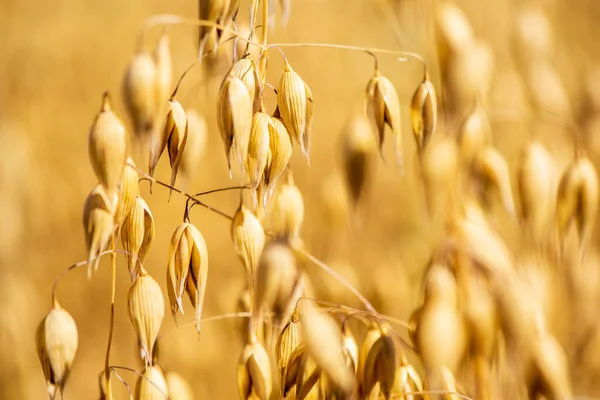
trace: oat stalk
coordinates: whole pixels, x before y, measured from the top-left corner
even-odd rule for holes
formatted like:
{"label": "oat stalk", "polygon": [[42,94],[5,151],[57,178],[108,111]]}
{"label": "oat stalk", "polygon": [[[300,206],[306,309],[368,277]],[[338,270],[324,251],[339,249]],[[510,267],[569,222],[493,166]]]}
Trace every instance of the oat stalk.
{"label": "oat stalk", "polygon": [[113,336],[114,328],[115,305],[116,283],[116,248],[115,237],[114,233],[111,237],[111,251],[110,255],[111,267],[111,299],[110,310],[109,333],[105,358],[105,372],[106,388],[107,400],[112,400],[111,378],[110,369],[110,355]]}

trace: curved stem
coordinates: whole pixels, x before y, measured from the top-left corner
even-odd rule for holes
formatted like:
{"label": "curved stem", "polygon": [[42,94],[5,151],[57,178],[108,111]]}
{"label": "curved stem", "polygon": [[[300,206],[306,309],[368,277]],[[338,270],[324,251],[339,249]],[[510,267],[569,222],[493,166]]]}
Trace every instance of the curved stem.
{"label": "curved stem", "polygon": [[262,49],[265,47],[241,36],[235,31],[224,26],[211,21],[191,18],[169,14],[158,14],[160,15],[155,15],[145,20],[138,33],[136,45],[137,50],[140,51],[143,47],[144,39],[147,31],[154,26],[179,25],[195,26],[199,27],[202,26],[213,27],[228,33],[249,44],[254,45]]}
{"label": "curved stem", "polygon": [[[203,324],[207,322],[224,320],[227,319],[248,318],[252,318],[252,312],[240,312],[236,313],[231,313],[218,315],[204,318],[199,321]],[[157,342],[178,329],[185,326],[193,326],[195,323],[195,321],[191,320],[180,324],[175,327],[173,327],[169,330],[157,338]],[[270,316],[268,315],[263,315],[263,317]]]}
{"label": "curved stem", "polygon": [[[52,302],[55,307],[58,307],[59,305],[56,294],[56,291],[58,284],[63,278],[66,274],[75,269],[84,266],[88,264],[88,260],[84,260],[76,263],[70,266],[57,277],[53,285],[51,295],[52,293]],[[91,260],[92,261],[105,255],[113,253],[113,250],[106,250],[106,251],[99,253],[97,257]],[[120,253],[127,254],[131,255],[132,254],[124,250],[115,250],[114,253]]]}
{"label": "curved stem", "polygon": [[129,384],[113,369],[111,369],[112,372],[123,385],[127,388],[130,398],[133,398],[133,393]]}
{"label": "curved stem", "polygon": [[120,366],[111,366],[109,367],[113,372],[118,369],[134,373],[151,384],[152,385],[164,396],[166,400],[170,400],[167,394],[156,384],[151,380],[144,376],[145,375],[141,372],[132,368]]}
{"label": "curved stem", "polygon": [[[411,58],[420,61],[423,65],[425,73],[427,75],[427,64],[423,57],[417,53],[404,51],[393,50],[378,48],[363,47],[357,46],[325,43],[275,43],[267,46],[267,49],[271,48],[290,47],[328,48],[346,50],[366,53],[374,57],[376,63],[375,65],[377,69],[377,59],[375,54],[381,54]],[[399,61],[403,61],[406,59],[399,59]]]}
{"label": "curved stem", "polygon": [[191,195],[173,186],[161,181],[154,178],[150,176],[143,171],[132,164],[127,163],[128,166],[134,169],[144,177],[139,180],[147,180],[169,189],[186,197],[195,203],[206,208],[211,211],[224,217],[230,220],[234,219],[229,215],[211,206],[196,199]]}
{"label": "curved stem", "polygon": [[369,301],[347,280],[341,275],[333,269],[323,262],[310,254],[303,249],[298,248],[296,249],[315,264],[328,273],[349,290],[361,301],[367,310],[373,313],[379,315],[375,309]]}
{"label": "curved stem", "polygon": [[109,333],[105,359],[105,371],[106,389],[107,399],[112,400],[112,396],[110,368],[110,354],[114,329],[115,304],[116,282],[116,251],[115,237],[114,233],[111,237],[111,299],[110,312]]}
{"label": "curved stem", "polygon": [[268,40],[268,24],[269,0],[259,0],[262,1],[262,20],[261,39],[261,43],[263,50],[260,58],[259,67],[259,71],[263,84],[266,80],[266,74],[268,54],[268,46],[267,48]]}

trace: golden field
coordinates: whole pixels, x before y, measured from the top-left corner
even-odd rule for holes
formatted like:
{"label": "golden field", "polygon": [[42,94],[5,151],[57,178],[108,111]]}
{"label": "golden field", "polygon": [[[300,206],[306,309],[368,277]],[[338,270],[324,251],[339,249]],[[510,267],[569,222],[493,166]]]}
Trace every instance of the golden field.
{"label": "golden field", "polygon": [[[121,94],[124,70],[135,53],[135,41],[144,20],[159,13],[197,17],[197,1],[120,1],[86,2],[70,0],[51,2],[3,0],[0,6],[0,211],[0,399],[42,399],[47,392],[34,341],[37,326],[51,308],[52,283],[68,266],[87,258],[82,219],[84,200],[97,181],[88,158],[88,135],[106,89],[112,93],[115,112],[131,131]],[[562,87],[525,71],[515,38],[515,18],[522,2],[456,0],[478,36],[493,51],[493,69],[484,107],[491,122],[494,146],[506,160],[517,211],[511,215],[497,200],[484,212],[509,249],[524,286],[546,318],[546,326],[565,351],[573,397],[600,398],[600,361],[600,258],[597,232],[593,232],[581,264],[577,258],[577,235],[567,235],[564,253],[558,262],[552,250],[538,258],[520,223],[518,178],[521,153],[532,137],[544,144],[556,161],[559,177],[573,159],[576,142],[598,169],[600,161],[600,126],[596,120],[600,109],[597,38],[600,7],[594,0],[530,2],[544,10],[552,29],[548,59]],[[422,78],[422,65],[411,58],[399,63],[394,56],[379,56],[379,69],[394,83],[401,103],[405,174],[399,175],[389,135],[383,145],[384,163],[376,151],[370,152],[365,191],[356,210],[344,207],[345,187],[334,184],[344,177],[344,136],[349,119],[363,111],[367,83],[373,74],[373,60],[365,53],[321,48],[284,48],[288,61],[311,88],[315,106],[309,167],[296,146],[289,167],[304,198],[305,216],[300,235],[307,250],[346,277],[381,313],[406,322],[422,303],[425,271],[435,250],[448,234],[447,198],[440,194],[441,208],[434,216],[428,214],[421,170],[411,127],[410,101]],[[289,24],[269,30],[269,43],[329,43],[410,51],[422,54],[437,90],[440,113],[436,137],[455,137],[465,114],[448,116],[450,108],[441,82],[435,33],[436,1],[334,0],[294,0]],[[238,396],[236,368],[244,343],[241,321],[230,319],[204,323],[199,338],[191,322],[177,329],[166,305],[160,344],[161,365],[182,375],[192,387],[196,398],[234,399]],[[106,256],[91,280],[86,279],[85,267],[72,271],[61,280],[57,293],[60,303],[74,317],[79,333],[79,347],[65,391],[66,399],[98,399],[98,375],[103,371],[109,323],[111,269]],[[197,110],[208,122],[206,150],[188,182],[179,179],[176,185],[191,193],[239,184],[239,173],[230,180],[216,117],[217,92],[229,66],[224,62],[210,73],[194,67],[182,82],[178,98],[184,108]],[[236,312],[245,283],[245,270],[233,249],[229,220],[196,206],[190,216],[206,240],[210,262],[203,317]],[[166,270],[170,237],[182,220],[185,198],[155,184],[151,195],[147,182],[140,182],[140,192],[153,212],[156,236],[144,267],[160,284],[166,297]],[[124,255],[118,253],[114,335],[110,364],[143,370],[136,337],[127,313],[128,274]],[[197,27],[172,25],[169,29],[174,83],[197,57]],[[346,289],[312,263],[303,264],[316,298],[357,308],[362,304]],[[201,200],[232,216],[240,202],[237,191],[212,194]],[[538,118],[538,101],[545,98],[566,107],[568,118]],[[280,53],[271,51],[266,81],[276,87],[284,68]],[[502,391],[503,371],[498,371],[490,398],[522,397],[524,383],[513,391]],[[461,393],[477,399],[471,375],[456,373]],[[171,174],[164,154],[154,176],[168,183]],[[146,37],[145,48],[152,51],[161,29],[155,26]],[[128,398],[126,387],[113,377],[114,398]],[[267,90],[267,113],[275,108],[277,96]],[[119,372],[133,389],[138,376],[128,372]],[[412,365],[423,372],[421,360],[407,350]],[[193,310],[185,299],[186,317],[179,323],[193,320]],[[147,172],[146,157],[134,156],[137,166]],[[394,325],[399,336],[409,341],[406,327]]]}

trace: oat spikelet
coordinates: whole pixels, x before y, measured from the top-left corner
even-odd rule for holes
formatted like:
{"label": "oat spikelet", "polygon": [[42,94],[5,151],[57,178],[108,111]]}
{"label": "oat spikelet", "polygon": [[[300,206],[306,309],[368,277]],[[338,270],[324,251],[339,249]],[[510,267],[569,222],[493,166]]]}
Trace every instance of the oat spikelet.
{"label": "oat spikelet", "polygon": [[267,400],[271,397],[273,382],[271,369],[271,365],[268,354],[263,345],[256,341],[253,341],[245,346],[243,350],[238,363],[237,376],[239,395],[241,400],[255,399],[262,400]]}
{"label": "oat spikelet", "polygon": [[275,117],[270,117],[269,122],[269,152],[270,156],[265,168],[264,175],[265,195],[262,202],[262,206],[266,209],[266,203],[268,199],[272,194],[273,190],[278,179],[287,167],[292,155],[292,144],[286,128],[280,119]]}
{"label": "oat spikelet", "polygon": [[70,314],[55,302],[55,307],[45,316],[38,326],[35,337],[37,353],[44,373],[49,397],[52,400],[56,397],[58,391],[62,393],[70,372],[76,353],[78,345],[78,332],[75,322]]}
{"label": "oat spikelet", "polygon": [[98,179],[108,193],[116,191],[122,180],[127,156],[127,149],[125,128],[111,109],[109,92],[105,92],[103,96],[102,105],[101,109],[94,122],[90,131],[88,143],[89,156],[92,167]]}
{"label": "oat spikelet", "polygon": [[272,210],[270,214],[272,227],[275,237],[285,237],[298,238],[299,234],[304,218],[304,204],[302,194],[297,186],[295,185],[292,172],[289,170],[286,181],[280,188],[275,198]]}
{"label": "oat spikelet", "polygon": [[182,299],[186,291],[195,309],[196,325],[199,334],[200,331],[200,319],[203,308],[208,270],[208,253],[205,241],[199,230],[193,225],[189,223],[184,223],[178,226],[171,239],[169,250],[169,260],[167,268],[167,289],[172,313],[174,317],[178,311],[184,314]]}
{"label": "oat spikelet", "polygon": [[159,38],[153,54],[156,68],[156,103],[155,110],[159,111],[161,104],[162,104],[169,99],[172,89],[172,62],[170,48],[169,38],[166,32],[163,32]]}
{"label": "oat spikelet", "polygon": [[136,170],[127,164],[135,166],[134,162],[129,156],[126,161],[126,165],[124,169],[122,183],[119,192],[117,207],[115,214],[115,224],[121,226],[124,220],[129,213],[134,204],[139,193],[138,174]]}
{"label": "oat spikelet", "polygon": [[91,276],[92,270],[96,270],[99,262],[98,255],[108,247],[109,241],[114,229],[114,214],[118,200],[115,192],[112,196],[107,195],[101,184],[98,184],[88,196],[84,205],[83,222],[88,253],[88,280]]}
{"label": "oat spikelet", "polygon": [[536,242],[540,243],[543,239],[549,237],[548,232],[552,225],[556,192],[557,180],[554,161],[551,155],[540,142],[532,142],[526,146],[522,154],[518,174],[518,185],[520,201],[521,218]]}
{"label": "oat spikelet", "polygon": [[231,226],[231,236],[234,246],[235,251],[247,271],[254,277],[265,243],[265,235],[264,230],[260,222],[252,212],[242,204],[234,216]]}
{"label": "oat spikelet", "polygon": [[149,171],[149,175],[153,176],[155,167],[156,167],[163,152],[167,148],[168,150],[170,163],[172,171],[171,178],[171,186],[174,185],[183,153],[186,145],[188,130],[188,123],[185,111],[179,102],[172,97],[167,103],[167,112],[160,139],[155,137],[150,153]]}
{"label": "oat spikelet", "polygon": [[293,314],[291,319],[282,330],[278,336],[275,348],[275,355],[277,366],[282,384],[282,390],[284,389],[283,384],[285,380],[287,368],[291,360],[292,354],[297,347],[301,345],[300,324],[297,314]]}
{"label": "oat spikelet", "polygon": [[499,196],[500,200],[504,207],[509,213],[514,215],[515,211],[508,166],[506,162],[500,153],[492,147],[488,147],[479,154],[475,161],[475,165],[476,173],[481,180],[482,188],[482,193],[485,199],[489,201],[489,189],[494,190]]}
{"label": "oat spikelet", "polygon": [[252,111],[253,109],[251,96],[244,82],[230,72],[223,81],[219,90],[217,109],[217,120],[222,139],[223,139],[229,171],[231,177],[231,165],[233,157],[236,155],[240,165],[244,165],[247,159],[249,138],[253,122]]}
{"label": "oat spikelet", "polygon": [[425,78],[419,85],[413,96],[411,106],[411,119],[414,136],[418,152],[421,153],[435,132],[437,124],[437,101],[435,89],[429,78],[427,72]]}
{"label": "oat spikelet", "polygon": [[132,283],[136,279],[139,274],[139,269],[143,264],[153,242],[155,232],[153,216],[147,204],[142,198],[138,196],[130,212],[124,221],[121,231],[121,242],[124,250],[128,252],[127,257],[129,270]]}
{"label": "oat spikelet", "polygon": [[354,390],[354,375],[352,369],[346,363],[342,346],[343,340],[340,328],[333,318],[328,314],[314,307],[310,301],[300,303],[299,313],[301,325],[302,339],[305,344],[307,351],[321,369],[327,376],[335,388],[348,395]]}
{"label": "oat spikelet", "polygon": [[[436,265],[428,272],[425,290],[425,302],[416,319],[415,344],[424,364],[429,378],[436,389],[439,385],[441,380],[441,368],[445,366],[455,372],[466,349],[466,334],[464,322],[458,310],[456,281],[446,266]],[[445,332],[443,336],[439,335],[441,331]]]}
{"label": "oat spikelet", "polygon": [[133,125],[135,134],[138,140],[147,138],[152,131],[157,101],[156,97],[157,93],[157,75],[156,66],[151,55],[145,52],[138,52],[134,57],[128,66],[125,73],[123,81],[123,95],[124,103]]}
{"label": "oat spikelet", "polygon": [[[223,24],[228,13],[231,0],[203,0],[199,2],[199,19],[211,21],[219,24]],[[215,27],[209,26],[199,26],[199,57],[212,50],[216,47],[221,31]]]}
{"label": "oat spikelet", "polygon": [[556,203],[556,222],[558,229],[559,237],[562,241],[573,222],[575,223],[579,237],[581,251],[587,243],[592,233],[597,214],[599,194],[598,179],[597,173],[594,166],[588,158],[580,157],[571,164],[562,176],[558,190],[558,195]]}
{"label": "oat spikelet", "polygon": [[310,156],[310,139],[313,109],[312,92],[308,86],[296,72],[292,69],[287,60],[285,60],[285,68],[284,73],[280,79],[277,92],[277,105],[286,128],[290,135],[301,147],[303,154],[308,163]]}
{"label": "oat spikelet", "polygon": [[[248,90],[249,96],[255,106],[259,105],[257,99],[260,92],[260,78],[258,75],[258,69],[253,59],[249,55],[245,55],[232,65],[231,75],[241,80]],[[253,110],[254,112],[259,110]]]}
{"label": "oat spikelet", "polygon": [[376,150],[376,144],[374,139],[372,127],[367,118],[362,115],[357,115],[350,120],[344,129],[343,138],[343,154],[344,170],[347,184],[353,204],[356,206],[362,197],[372,176],[373,164],[373,154]]}
{"label": "oat spikelet", "polygon": [[166,380],[168,391],[169,400],[194,400],[193,392],[188,382],[179,374],[172,371],[166,372]]}
{"label": "oat spikelet", "polygon": [[135,400],[163,400],[167,398],[168,392],[168,387],[164,376],[160,368],[156,366],[147,366],[144,371],[142,376],[139,377],[136,383],[135,392]]}
{"label": "oat spikelet", "polygon": [[261,256],[256,277],[255,304],[257,312],[260,312],[266,309],[278,314],[284,312],[288,307],[294,293],[294,290],[300,277],[296,262],[295,256],[288,243],[280,241],[271,241],[265,247]]}
{"label": "oat spikelet", "polygon": [[130,287],[128,295],[128,310],[130,319],[139,341],[141,358],[147,366],[152,365],[152,356],[155,343],[164,315],[164,298],[159,285],[145,270],[141,269],[139,276]]}
{"label": "oat spikelet", "polygon": [[485,148],[491,144],[491,126],[486,113],[484,109],[478,106],[471,111],[463,123],[459,131],[458,138],[458,143],[461,159],[469,167],[476,157]]}
{"label": "oat spikelet", "polygon": [[376,128],[378,134],[379,146],[381,154],[384,140],[384,132],[386,123],[391,128],[395,147],[397,161],[399,165],[401,173],[403,174],[403,150],[401,130],[401,115],[400,104],[397,92],[391,81],[384,77],[378,69],[368,83],[366,90],[367,96],[366,109],[369,117]]}
{"label": "oat spikelet", "polygon": [[385,324],[379,324],[375,327],[371,328],[371,336],[366,340],[361,349],[361,363],[360,361],[362,375],[360,376],[362,393],[366,396],[371,393],[377,383],[385,399],[389,399],[394,385],[396,368],[397,366],[396,351],[392,334],[392,328]]}
{"label": "oat spikelet", "polygon": [[247,155],[245,166],[250,182],[255,208],[258,204],[257,190],[263,179],[265,170],[270,154],[270,150],[269,146],[270,142],[270,116],[263,112],[258,112],[253,115]]}

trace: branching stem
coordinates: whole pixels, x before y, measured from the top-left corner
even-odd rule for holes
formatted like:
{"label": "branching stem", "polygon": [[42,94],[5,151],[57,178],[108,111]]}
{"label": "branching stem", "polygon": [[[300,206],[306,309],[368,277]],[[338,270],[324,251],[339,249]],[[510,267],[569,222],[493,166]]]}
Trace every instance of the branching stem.
{"label": "branching stem", "polygon": [[114,329],[115,304],[116,286],[116,248],[115,237],[114,233],[111,237],[111,299],[110,310],[109,333],[105,358],[105,368],[106,390],[107,399],[112,400],[111,376],[110,371],[110,354]]}

